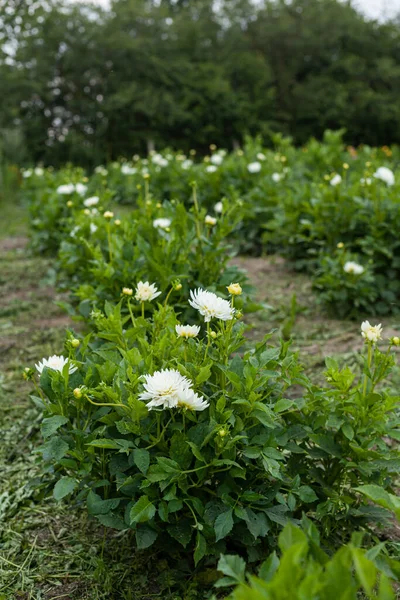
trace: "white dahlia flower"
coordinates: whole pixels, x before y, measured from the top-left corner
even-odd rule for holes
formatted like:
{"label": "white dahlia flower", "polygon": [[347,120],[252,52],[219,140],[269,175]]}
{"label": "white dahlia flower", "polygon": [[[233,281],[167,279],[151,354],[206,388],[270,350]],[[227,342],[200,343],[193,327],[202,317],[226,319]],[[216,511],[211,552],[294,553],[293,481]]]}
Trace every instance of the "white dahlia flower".
{"label": "white dahlia flower", "polygon": [[197,337],[200,331],[200,327],[196,325],[176,325],[175,328],[176,334],[177,332],[178,337],[182,337],[187,339]]}
{"label": "white dahlia flower", "polygon": [[381,338],[382,328],[381,324],[373,326],[368,321],[364,321],[361,326],[361,334],[364,339],[371,342],[375,343]]}
{"label": "white dahlia flower", "polygon": [[276,172],[272,174],[272,180],[276,183],[280,182],[282,178],[282,175],[280,173]]}
{"label": "white dahlia flower", "polygon": [[45,367],[62,373],[63,369],[66,364],[69,364],[69,372],[70,374],[74,373],[78,368],[71,363],[70,363],[69,359],[62,356],[54,355],[47,358],[43,358],[42,361],[38,362],[35,366],[40,375]]}
{"label": "white dahlia flower", "polygon": [[212,215],[206,215],[205,217],[205,221],[204,221],[206,225],[212,226],[216,225],[217,221],[217,219],[216,218],[211,216]]}
{"label": "white dahlia flower", "polygon": [[87,186],[81,183],[77,183],[75,186],[75,190],[79,195],[83,195],[85,194],[87,190]]}
{"label": "white dahlia flower", "polygon": [[213,165],[208,165],[206,168],[206,172],[211,173],[213,173],[217,171],[217,166]]}
{"label": "white dahlia flower", "polygon": [[136,288],[135,299],[140,302],[151,301],[158,297],[161,293],[157,288],[155,284],[151,284],[147,281],[145,282],[139,281]]}
{"label": "white dahlia flower", "polygon": [[123,164],[121,167],[121,173],[125,175],[134,175],[137,171],[137,169],[126,164]]}
{"label": "white dahlia flower", "polygon": [[156,371],[153,375],[145,375],[144,392],[139,395],[139,399],[145,401],[151,401],[146,405],[149,409],[158,407],[165,408],[172,408],[178,406],[179,396],[186,389],[191,388],[193,382],[181,375],[179,371],[171,369],[165,369],[160,371]]}
{"label": "white dahlia flower", "polygon": [[193,163],[193,161],[189,159],[187,159],[182,161],[181,165],[184,170],[186,170],[192,167]]}
{"label": "white dahlia flower", "polygon": [[202,397],[196,394],[190,387],[179,390],[178,395],[178,400],[177,407],[184,408],[189,410],[202,411],[209,407],[209,402]]}
{"label": "white dahlia flower", "polygon": [[340,184],[342,182],[342,178],[339,174],[335,174],[330,181],[330,185],[332,186],[336,186]]}
{"label": "white dahlia flower", "polygon": [[27,170],[22,171],[22,177],[24,178],[28,178],[32,176],[32,171],[31,169],[27,169]]}
{"label": "white dahlia flower", "polygon": [[379,167],[375,173],[374,172],[374,177],[384,182],[388,185],[390,186],[394,185],[395,181],[395,178],[393,173],[389,168],[385,167]]}
{"label": "white dahlia flower", "polygon": [[256,161],[251,163],[250,162],[247,166],[247,169],[249,173],[257,173],[261,171],[262,166],[260,162]]}
{"label": "white dahlia flower", "polygon": [[56,190],[57,193],[63,195],[68,195],[74,193],[75,189],[75,188],[74,184],[63,184],[65,185],[60,185]]}
{"label": "white dahlia flower", "polygon": [[221,200],[214,205],[214,211],[217,213],[221,214],[223,211],[223,204]]}
{"label": "white dahlia flower", "polygon": [[169,228],[171,224],[171,220],[167,218],[158,218],[153,221],[153,226],[156,228],[165,229]]}
{"label": "white dahlia flower", "polygon": [[234,314],[234,308],[232,308],[229,302],[219,297],[213,293],[199,288],[199,289],[190,292],[190,297],[189,304],[203,315],[205,322],[209,322],[213,317],[224,321],[231,320]]}
{"label": "white dahlia flower", "polygon": [[218,154],[214,154],[210,157],[210,161],[213,165],[217,165],[218,166],[222,164],[223,160],[223,156],[217,153]]}
{"label": "white dahlia flower", "polygon": [[99,197],[98,196],[95,196],[85,199],[83,203],[85,207],[91,207],[97,205],[99,201]]}
{"label": "white dahlia flower", "polygon": [[40,167],[38,167],[34,169],[34,174],[38,176],[43,176],[44,172],[44,169]]}
{"label": "white dahlia flower", "polygon": [[348,261],[344,264],[343,269],[346,273],[356,275],[361,275],[364,271],[364,267],[361,265],[353,261]]}

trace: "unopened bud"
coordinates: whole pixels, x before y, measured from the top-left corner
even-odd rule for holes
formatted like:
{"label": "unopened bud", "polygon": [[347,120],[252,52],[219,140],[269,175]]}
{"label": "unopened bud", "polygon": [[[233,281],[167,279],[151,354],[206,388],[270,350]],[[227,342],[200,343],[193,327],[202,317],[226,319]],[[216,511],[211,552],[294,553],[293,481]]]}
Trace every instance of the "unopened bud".
{"label": "unopened bud", "polygon": [[74,397],[78,400],[82,398],[82,392],[80,388],[75,388],[73,391],[73,393]]}
{"label": "unopened bud", "polygon": [[73,348],[78,348],[80,345],[80,340],[76,338],[74,338],[71,340],[71,344]]}

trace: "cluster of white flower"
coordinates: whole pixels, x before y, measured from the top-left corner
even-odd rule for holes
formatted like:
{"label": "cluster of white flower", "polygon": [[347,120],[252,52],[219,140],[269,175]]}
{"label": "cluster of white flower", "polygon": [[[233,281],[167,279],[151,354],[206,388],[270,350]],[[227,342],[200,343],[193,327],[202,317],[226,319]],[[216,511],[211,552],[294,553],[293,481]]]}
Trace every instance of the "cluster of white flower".
{"label": "cluster of white flower", "polygon": [[64,184],[59,186],[56,190],[57,193],[63,195],[70,195],[74,193],[75,192],[79,194],[79,195],[83,195],[85,194],[87,190],[87,186],[81,183],[74,184],[70,183],[71,184]]}
{"label": "cluster of white flower", "polygon": [[201,411],[206,409],[209,405],[208,401],[196,394],[192,388],[193,383],[176,370],[170,369],[165,369],[151,374],[145,375],[144,390],[146,390],[139,395],[139,399],[147,402],[148,409],[161,408],[161,409],[172,408],[185,408],[191,410]]}
{"label": "cluster of white flower", "polygon": [[57,355],[53,355],[48,358],[44,358],[35,365],[36,369],[40,375],[45,367],[46,367],[55,371],[62,373],[65,365],[69,364],[69,370],[68,368],[69,374],[74,373],[78,368],[70,362],[69,359],[62,356]]}
{"label": "cluster of white flower", "polygon": [[98,166],[94,169],[95,173],[99,174],[103,176],[107,176],[108,172],[108,171],[104,166],[100,165],[101,166]]}
{"label": "cluster of white flower", "polygon": [[186,159],[181,162],[182,169],[187,170],[193,166],[193,161],[189,159]]}
{"label": "cluster of white flower", "polygon": [[346,273],[356,275],[361,275],[364,271],[364,267],[361,265],[353,261],[348,261],[344,264],[343,269]]}

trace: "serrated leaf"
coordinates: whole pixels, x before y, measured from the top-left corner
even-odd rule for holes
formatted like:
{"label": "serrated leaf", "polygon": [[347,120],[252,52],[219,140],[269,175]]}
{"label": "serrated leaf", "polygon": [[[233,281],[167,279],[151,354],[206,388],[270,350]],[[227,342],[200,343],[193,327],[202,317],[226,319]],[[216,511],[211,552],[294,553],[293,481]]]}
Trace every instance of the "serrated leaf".
{"label": "serrated leaf", "polygon": [[138,549],[145,549],[150,547],[154,543],[158,536],[158,534],[155,530],[150,527],[146,525],[139,525],[136,530],[135,534],[136,542]]}
{"label": "serrated leaf", "polygon": [[135,464],[142,473],[146,476],[150,463],[150,454],[147,450],[143,449],[133,449],[133,459]]}
{"label": "serrated leaf", "polygon": [[148,496],[144,495],[137,501],[131,509],[130,513],[130,517],[131,523],[140,523],[145,522],[151,520],[154,516],[156,511],[155,507],[149,499]]}
{"label": "serrated leaf", "polygon": [[70,420],[66,417],[61,415],[55,415],[55,416],[43,419],[41,426],[41,431],[43,438],[47,438],[57,431],[57,429],[68,422]]}
{"label": "serrated leaf", "polygon": [[233,518],[232,513],[233,513],[232,509],[228,509],[228,510],[219,515],[216,519],[214,525],[215,536],[217,541],[224,538],[229,534],[233,527]]}
{"label": "serrated leaf", "polygon": [[76,480],[70,477],[65,476],[60,479],[55,485],[53,491],[53,497],[58,501],[62,499],[73,492],[76,488],[78,484]]}
{"label": "serrated leaf", "polygon": [[[246,563],[240,556],[236,555],[221,555],[217,567],[218,570],[226,576],[222,584],[220,579],[215,585],[217,587],[223,587],[232,585],[237,584],[245,583],[245,577]],[[228,578],[229,582],[225,580]]]}

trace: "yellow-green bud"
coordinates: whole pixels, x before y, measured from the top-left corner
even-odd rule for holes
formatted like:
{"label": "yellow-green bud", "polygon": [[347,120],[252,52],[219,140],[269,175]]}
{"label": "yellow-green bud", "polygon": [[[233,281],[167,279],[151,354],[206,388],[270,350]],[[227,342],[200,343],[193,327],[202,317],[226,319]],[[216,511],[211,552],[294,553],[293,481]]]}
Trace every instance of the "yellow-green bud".
{"label": "yellow-green bud", "polygon": [[242,293],[242,288],[239,283],[231,283],[228,287],[227,285],[227,289],[230,294],[234,296],[243,294]]}
{"label": "yellow-green bud", "polygon": [[73,391],[73,393],[74,397],[78,400],[82,398],[82,392],[80,388],[75,388]]}
{"label": "yellow-green bud", "polygon": [[80,345],[80,340],[76,338],[74,338],[71,340],[71,344],[73,348],[78,348]]}
{"label": "yellow-green bud", "polygon": [[69,200],[66,205],[67,205],[68,209],[69,208],[73,207],[73,202],[70,200]]}
{"label": "yellow-green bud", "polygon": [[397,336],[396,336],[392,338],[392,341],[393,345],[398,346],[400,346],[400,338]]}
{"label": "yellow-green bud", "polygon": [[121,221],[120,219],[116,219],[114,222],[114,223],[116,226],[120,226],[121,225]]}
{"label": "yellow-green bud", "polygon": [[339,242],[337,245],[337,248],[340,249],[344,248],[344,244],[343,242]]}
{"label": "yellow-green bud", "polygon": [[114,213],[111,211],[105,211],[103,215],[104,217],[104,218],[108,219],[112,219],[114,217]]}
{"label": "yellow-green bud", "polygon": [[133,289],[126,287],[125,286],[122,290],[122,294],[128,296],[132,296],[133,294]]}
{"label": "yellow-green bud", "polygon": [[226,436],[228,432],[227,431],[226,429],[220,429],[218,433],[221,438],[222,436],[222,438]]}
{"label": "yellow-green bud", "polygon": [[217,337],[217,333],[214,331],[210,331],[210,336],[213,340],[214,339]]}

